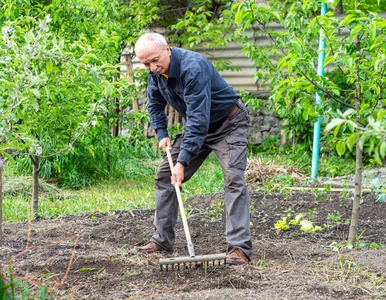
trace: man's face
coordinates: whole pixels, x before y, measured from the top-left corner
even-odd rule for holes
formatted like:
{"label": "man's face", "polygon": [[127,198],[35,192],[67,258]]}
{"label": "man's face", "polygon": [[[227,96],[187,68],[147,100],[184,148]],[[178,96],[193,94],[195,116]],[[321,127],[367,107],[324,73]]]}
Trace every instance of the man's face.
{"label": "man's face", "polygon": [[171,53],[169,45],[166,45],[165,49],[160,49],[152,40],[146,40],[136,47],[136,54],[139,60],[143,63],[146,68],[155,73],[159,75],[162,74],[168,74],[170,63],[170,57]]}

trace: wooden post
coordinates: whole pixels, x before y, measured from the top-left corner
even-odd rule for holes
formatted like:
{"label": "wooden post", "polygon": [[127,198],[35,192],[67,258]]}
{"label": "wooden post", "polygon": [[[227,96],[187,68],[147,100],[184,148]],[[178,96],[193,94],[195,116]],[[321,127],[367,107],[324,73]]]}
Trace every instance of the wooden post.
{"label": "wooden post", "polygon": [[168,128],[173,127],[173,111],[174,111],[173,107],[169,104],[168,105],[168,114],[167,112],[168,117],[167,115],[168,121],[168,125],[166,126],[170,127]]}
{"label": "wooden post", "polygon": [[178,124],[179,124],[179,114],[175,109],[174,111],[174,120],[173,124],[174,126]]}

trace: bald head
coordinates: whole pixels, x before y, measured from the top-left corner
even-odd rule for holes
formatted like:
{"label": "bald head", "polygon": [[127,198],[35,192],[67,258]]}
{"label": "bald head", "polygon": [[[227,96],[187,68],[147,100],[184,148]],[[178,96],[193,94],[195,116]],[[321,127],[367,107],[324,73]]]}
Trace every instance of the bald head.
{"label": "bald head", "polygon": [[148,33],[141,36],[137,41],[135,47],[135,52],[139,60],[143,63],[146,68],[155,73],[159,75],[163,74],[167,75],[169,70],[170,60],[171,53],[170,48],[163,36],[157,33]]}
{"label": "bald head", "polygon": [[137,52],[137,48],[138,48],[150,42],[157,47],[162,50],[166,48],[167,43],[164,37],[157,33],[151,32],[143,35],[139,38],[138,39],[135,45],[135,52]]}

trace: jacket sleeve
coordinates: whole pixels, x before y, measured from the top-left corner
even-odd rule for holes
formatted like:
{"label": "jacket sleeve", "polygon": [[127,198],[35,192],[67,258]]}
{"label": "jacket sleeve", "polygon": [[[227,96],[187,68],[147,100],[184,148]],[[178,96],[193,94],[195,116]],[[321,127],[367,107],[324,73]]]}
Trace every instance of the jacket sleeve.
{"label": "jacket sleeve", "polygon": [[165,110],[167,103],[159,91],[154,81],[154,78],[149,74],[147,93],[148,101],[149,101],[148,106],[148,110],[150,118],[150,124],[155,131],[157,136],[158,141],[162,140],[163,138],[168,137],[167,124],[167,119],[166,115]]}
{"label": "jacket sleeve", "polygon": [[181,145],[180,152],[177,161],[186,166],[189,165],[192,156],[196,155],[201,148],[208,132],[210,120],[211,98],[211,69],[208,67],[206,62],[201,61],[195,64],[195,66],[187,69],[181,74],[184,88],[184,100],[186,104],[186,120],[184,140]]}

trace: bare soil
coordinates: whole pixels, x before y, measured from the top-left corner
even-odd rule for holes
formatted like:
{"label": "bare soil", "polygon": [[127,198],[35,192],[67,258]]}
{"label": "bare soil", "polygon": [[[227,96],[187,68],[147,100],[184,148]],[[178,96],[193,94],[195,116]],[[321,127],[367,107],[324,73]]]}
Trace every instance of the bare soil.
{"label": "bare soil", "polygon": [[[175,253],[171,255],[155,254],[148,255],[134,254],[130,250],[133,246],[145,244],[153,233],[153,210],[114,211],[107,213],[91,213],[59,217],[55,219],[40,219],[29,222],[3,224],[4,235],[0,245],[0,256],[3,273],[11,263],[15,276],[21,277],[27,275],[31,284],[38,284],[40,280],[47,283],[54,298],[64,299],[257,299],[370,299],[386,297],[386,248],[333,249],[332,243],[345,244],[348,234],[349,224],[345,222],[351,216],[351,201],[348,197],[341,199],[342,193],[333,192],[317,194],[308,192],[296,191],[288,194],[276,192],[251,192],[251,226],[254,250],[250,264],[241,266],[220,265],[187,269],[181,266],[180,270],[160,270],[159,258],[188,255],[181,221],[178,222],[176,230],[177,237]],[[197,256],[226,252],[225,227],[224,218],[209,217],[208,212],[222,213],[224,195],[220,193],[194,196],[188,199],[186,205],[189,216],[188,221]],[[372,195],[367,192],[364,196],[360,214],[360,241],[369,245],[376,243],[385,245],[385,204],[375,204]],[[313,234],[300,231],[300,226],[291,226],[289,230],[278,233],[274,226],[276,222],[287,215],[288,209],[293,211],[290,219],[301,213],[315,225],[321,226],[322,230]],[[327,219],[328,213],[340,214],[339,222],[334,223]]]}

